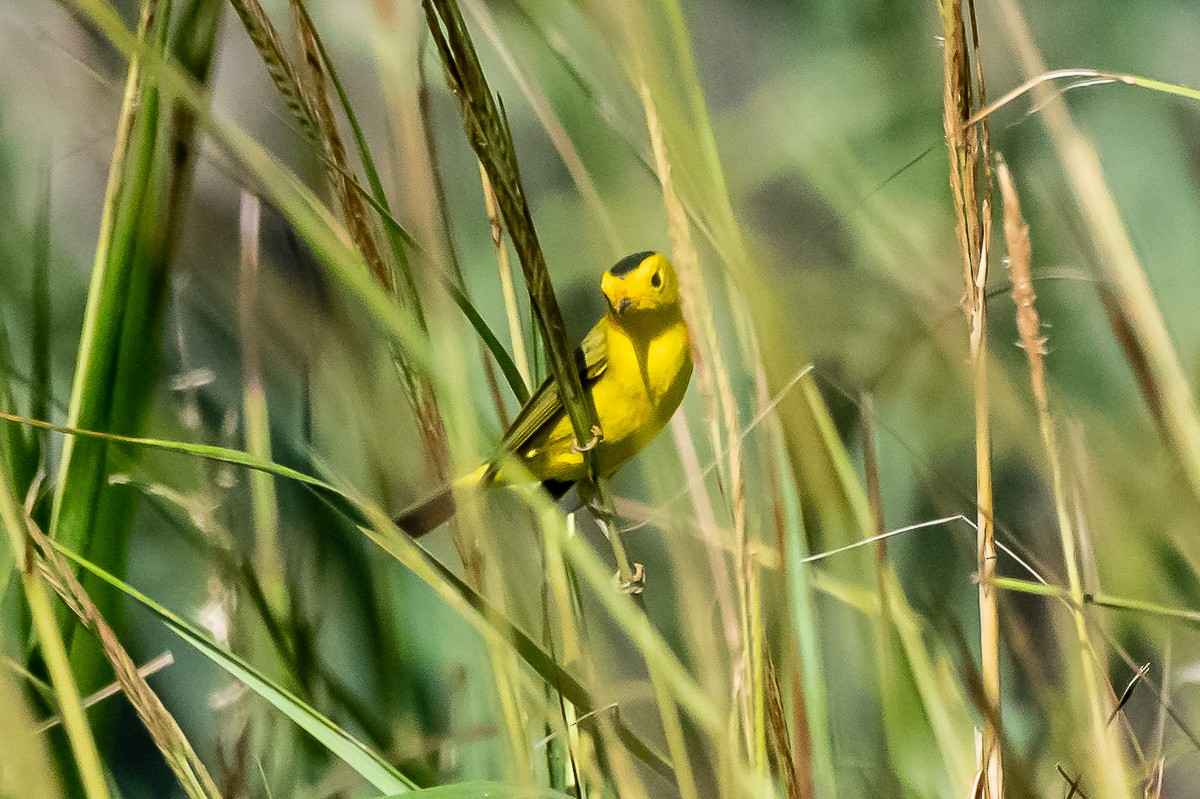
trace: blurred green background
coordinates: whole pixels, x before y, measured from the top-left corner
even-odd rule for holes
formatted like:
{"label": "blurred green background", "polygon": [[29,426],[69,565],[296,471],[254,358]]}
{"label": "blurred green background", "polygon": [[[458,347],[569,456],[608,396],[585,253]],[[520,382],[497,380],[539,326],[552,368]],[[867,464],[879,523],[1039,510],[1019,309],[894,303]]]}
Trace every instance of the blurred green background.
{"label": "blurred green background", "polygon": [[[942,124],[941,27],[935,2],[693,0],[682,7],[729,194],[765,295],[750,293],[710,244],[699,248],[744,427],[762,408],[744,314],[777,316],[781,338],[757,343],[798,372],[808,364],[858,471],[862,469],[861,396],[872,395],[886,529],[958,513],[974,518],[974,434],[961,275]],[[209,630],[426,784],[501,777],[507,769],[488,649],[478,633],[427,586],[374,548],[309,491],[277,479],[281,565],[295,658],[280,658],[215,548],[253,553],[252,502],[245,472],[180,456],[123,447],[108,463],[130,515],[117,564],[126,581]],[[1052,402],[1083,520],[1087,590],[1197,610],[1197,503],[1156,427],[1100,299],[1095,252],[1032,100],[1025,95],[992,116],[991,143],[1011,165],[1030,227]],[[5,377],[25,412],[39,339],[48,331],[49,419],[65,420],[127,63],[71,3],[0,0],[0,318],[13,358]],[[604,312],[597,276],[626,252],[672,247],[638,92],[596,5],[530,1],[463,4],[487,75],[505,102],[535,223],[574,341]],[[398,220],[442,262],[413,261],[430,318],[435,362],[460,403],[444,415],[458,472],[487,456],[503,428],[492,407],[475,333],[437,285],[451,246],[472,301],[506,345],[508,329],[477,165],[414,2],[313,2],[310,11],[362,122]],[[385,343],[269,201],[262,207],[262,268],[251,326],[260,344],[274,460],[352,487],[394,512],[439,486]],[[143,368],[127,378],[145,395],[141,434],[242,448],[244,322],[239,322],[239,199],[248,175],[211,139],[200,146]],[[1091,141],[1188,377],[1199,368],[1200,105],[1127,85],[1072,88],[1063,95],[1078,126]],[[176,663],[150,679],[230,796],[372,796],[289,723],[131,603],[114,602],[110,621],[138,664],[171,649]],[[832,591],[817,596],[837,796],[955,796],[956,780],[931,776],[949,756],[920,731],[906,744],[881,719],[872,625]],[[988,287],[998,535],[1052,583],[1065,584],[1046,464],[1017,336],[997,225]],[[615,479],[615,495],[664,512],[626,539],[650,575],[646,612],[685,662],[702,674],[709,657],[695,630],[717,625],[696,505],[676,494],[684,482],[678,433],[662,435]],[[1088,748],[1070,714],[1070,615],[1046,597],[1002,595],[1005,720],[1012,756],[1044,797],[1063,793],[1053,762]],[[1093,67],[1200,87],[1200,17],[1191,1],[1022,3],[1048,67]],[[1178,718],[1153,745],[1161,711],[1149,690],[1130,700],[1130,731],[1167,764],[1162,796],[1187,796],[1200,759],[1184,728],[1197,722],[1195,623],[1100,610],[1092,622],[1153,675]],[[887,553],[930,647],[954,664],[955,690],[966,696],[971,659],[978,662],[974,532],[961,521],[893,538]],[[210,81],[214,104],[315,187],[322,170],[234,13],[222,8]],[[91,712],[102,755],[124,797],[183,795],[126,701],[118,696]],[[761,604],[769,635],[787,624],[769,496],[774,454],[759,439],[747,439],[748,527],[765,552]],[[626,643],[594,606],[588,621],[608,696],[657,741],[654,698]],[[517,618],[540,625],[541,549],[516,516],[502,566]],[[980,7],[981,59],[992,98],[1026,80],[1000,14]],[[418,100],[419,65],[427,81],[429,130],[445,194],[445,222],[432,210]],[[714,459],[701,393],[694,385],[681,411],[705,466]],[[828,562],[831,578],[874,592],[872,557],[864,551]],[[4,652],[23,663],[26,652],[15,580],[5,595]],[[48,324],[36,320],[37,259],[48,259]],[[1113,650],[1101,659],[1118,694],[1133,672]],[[818,552],[858,537],[810,528],[807,547]],[[112,681],[107,665],[76,676],[85,695]],[[294,39],[285,3],[264,3],[289,45]],[[560,125],[579,163],[566,162],[548,130]],[[428,544],[447,563],[457,557],[445,531]],[[46,435],[47,467],[53,477],[61,436]],[[70,755],[56,731],[46,738],[60,767]],[[1031,577],[1012,557],[1001,557],[1001,575]],[[728,688],[715,673],[701,682],[717,695]],[[579,169],[594,183],[595,200],[579,185]],[[674,795],[650,777],[647,795]],[[135,4],[119,3],[130,26]]]}

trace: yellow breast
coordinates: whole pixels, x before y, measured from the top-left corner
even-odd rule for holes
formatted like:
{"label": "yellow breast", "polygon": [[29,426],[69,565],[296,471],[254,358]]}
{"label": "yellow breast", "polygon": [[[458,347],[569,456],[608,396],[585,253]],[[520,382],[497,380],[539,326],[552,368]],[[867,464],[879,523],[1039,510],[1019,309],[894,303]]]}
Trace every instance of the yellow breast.
{"label": "yellow breast", "polygon": [[[681,317],[648,335],[647,331],[629,330],[619,324],[610,324],[606,330],[607,367],[590,389],[604,437],[596,446],[600,470],[606,476],[612,475],[661,431],[678,407],[686,390],[692,369],[687,331]],[[574,439],[569,420],[563,417],[540,443],[539,452],[529,452],[526,463],[535,476],[544,480],[576,481],[585,478],[585,467],[582,454],[571,450],[570,445]]]}

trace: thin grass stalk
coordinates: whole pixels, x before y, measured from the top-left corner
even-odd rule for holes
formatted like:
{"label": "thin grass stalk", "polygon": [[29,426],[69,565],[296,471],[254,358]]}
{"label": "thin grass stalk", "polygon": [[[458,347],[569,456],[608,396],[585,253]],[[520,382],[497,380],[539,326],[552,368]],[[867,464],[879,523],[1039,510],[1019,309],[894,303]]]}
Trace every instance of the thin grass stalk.
{"label": "thin grass stalk", "polygon": [[589,216],[603,231],[606,245],[614,252],[620,248],[621,240],[611,216],[596,185],[562,122],[555,113],[545,93],[527,77],[496,24],[495,18],[487,5],[476,0],[466,0],[465,6],[513,77],[519,89],[550,140],[589,209]]}
{"label": "thin grass stalk", "polygon": [[28,543],[27,517],[14,492],[10,473],[0,468],[0,523],[4,527],[13,562],[17,566],[37,637],[63,719],[75,767],[78,771],[86,799],[109,799],[109,792],[103,765],[83,707],[79,688],[72,671],[65,644],[42,578],[36,570],[34,554]]}
{"label": "thin grass stalk", "polygon": [[977,536],[982,692],[991,712],[984,714],[979,768],[984,775],[985,799],[1003,799],[1003,764],[999,747],[1000,699],[999,612],[991,581],[995,574],[996,552],[994,536],[989,407],[986,288],[990,233],[990,174],[986,124],[964,129],[964,122],[971,117],[977,103],[985,102],[981,68],[972,73],[971,49],[978,50],[972,0],[966,0],[972,23],[972,38],[968,40],[962,0],[938,0],[943,23],[944,127],[950,161],[950,181],[958,224],[956,228],[961,250],[975,411]]}
{"label": "thin grass stalk", "polygon": [[[544,644],[548,650],[564,664],[581,663],[583,659],[580,636],[577,625],[576,607],[564,563],[553,545],[551,536],[542,536],[542,559],[544,579],[542,597]],[[552,788],[564,790],[567,782],[567,775],[562,767],[563,752],[571,760],[572,782],[579,789],[579,769],[576,764],[581,749],[571,744],[577,740],[577,730],[570,720],[574,718],[574,710],[553,684],[547,683],[547,701],[552,701],[551,692],[558,697],[562,725],[561,738],[548,742],[547,763]],[[551,628],[551,605],[556,611],[554,618],[558,623],[560,645],[556,654],[553,640],[554,632]],[[543,525],[563,523],[553,514],[543,514]],[[572,527],[576,518],[572,515],[567,517],[566,523]]]}
{"label": "thin grass stalk", "polygon": [[[1152,410],[1160,410],[1164,436],[1179,460],[1194,496],[1200,499],[1200,417],[1197,413],[1196,399],[1119,210],[1107,184],[1096,148],[1076,127],[1061,97],[1054,96],[1045,85],[1039,85],[1033,92],[1072,191],[1074,202],[1092,237],[1100,267],[1116,293],[1117,305],[1124,310],[1139,349],[1145,355],[1153,392],[1145,397]],[[1012,0],[1004,0],[998,8],[1023,69],[1031,78],[1047,71],[1020,7]]]}
{"label": "thin grass stalk", "polygon": [[[596,437],[599,428],[589,394],[584,392],[566,340],[566,329],[524,193],[511,133],[501,107],[497,104],[481,68],[471,39],[454,0],[424,0],[423,5],[429,27],[442,58],[449,86],[458,99],[468,139],[486,171],[523,268],[532,306],[549,354],[550,366],[580,446]],[[590,467],[595,458],[591,449],[585,455]]]}
{"label": "thin grass stalk", "polygon": [[[120,681],[115,681],[82,699],[83,708],[90,708],[122,692],[122,687]],[[138,675],[147,678],[174,664],[174,658],[170,650],[137,668]],[[44,732],[62,724],[62,716],[54,715],[39,723],[36,729],[37,733]],[[44,688],[50,688],[38,679],[37,689],[41,694]],[[52,700],[53,696],[52,688],[48,698]]]}
{"label": "thin grass stalk", "polygon": [[[1083,604],[1109,609],[1118,610],[1186,623],[1190,626],[1200,628],[1200,609],[1173,607],[1150,601],[1118,596],[1113,594],[1088,592],[1083,594]],[[1050,584],[1016,578],[997,577],[994,584],[1002,590],[1058,598],[1071,602],[1069,588]]]}
{"label": "thin grass stalk", "polygon": [[684,733],[676,704],[665,684],[663,675],[653,666],[649,665],[648,670],[670,756],[675,768],[675,775],[681,799],[701,799],[692,767],[692,760],[688,754]]}
{"label": "thin grass stalk", "polygon": [[749,645],[748,670],[752,740],[750,748],[751,762],[762,779],[766,780],[770,774],[769,765],[766,674],[767,643],[760,587],[759,563],[754,548],[747,546],[744,551],[744,563],[747,600],[747,638]]}
{"label": "thin grass stalk", "polygon": [[792,743],[792,737],[788,728],[782,694],[773,660],[768,652],[765,658],[765,673],[764,678],[766,711],[770,727],[774,767],[775,772],[781,772],[785,799],[802,799],[813,794],[810,777],[805,783],[801,783],[801,773],[797,765]]}
{"label": "thin grass stalk", "polygon": [[50,266],[52,259],[51,225],[52,209],[51,171],[47,170],[45,177],[46,181],[35,221],[34,238],[34,258],[32,272],[30,335],[31,339],[30,353],[31,361],[30,415],[36,418],[48,418],[52,393],[51,372],[51,332]]}
{"label": "thin grass stalk", "polygon": [[230,0],[230,3],[259,54],[273,83],[298,122],[304,135],[311,143],[321,149],[324,145],[320,121],[287,54],[281,38],[271,20],[257,0]]}
{"label": "thin grass stalk", "polygon": [[[371,198],[378,203],[382,218],[386,221],[391,215],[391,208],[378,171],[358,119],[336,69],[308,13],[305,3],[300,0],[292,0],[293,6],[313,34],[312,39],[324,69],[334,88],[353,135],[362,167],[371,190]],[[415,301],[419,301],[415,280],[405,248],[407,234],[402,230],[387,224],[391,247],[392,265],[398,269],[409,294]],[[393,286],[398,282],[393,275],[391,282]],[[351,180],[352,185],[357,189],[357,183]]]}
{"label": "thin grass stalk", "polygon": [[[387,292],[394,289],[392,278],[393,269],[384,259],[368,219],[361,195],[349,169],[345,145],[339,131],[328,94],[328,80],[325,68],[324,48],[319,44],[319,35],[311,19],[297,1],[290,4],[304,53],[304,65],[301,71],[300,86],[306,98],[306,104],[312,111],[319,125],[324,148],[333,161],[332,169],[328,170],[328,177],[342,210],[344,220],[353,240],[376,279]],[[418,324],[425,326],[415,287],[411,287],[408,301],[413,304]]]}
{"label": "thin grass stalk", "polygon": [[876,524],[874,535],[879,538],[874,545],[876,588],[881,603],[875,637],[882,716],[888,744],[894,747],[903,733],[900,724],[897,699],[894,690],[897,666],[893,645],[895,634],[890,614],[888,589],[887,541],[882,536],[887,531],[883,504],[881,480],[877,452],[874,404],[871,394],[863,393],[860,404],[863,465],[866,492]]}
{"label": "thin grass stalk", "polygon": [[496,251],[499,279],[507,318],[514,363],[526,387],[532,386],[528,357],[525,347],[522,322],[513,281],[507,246],[504,241],[504,228],[493,189],[484,166],[480,162],[479,169],[486,210],[490,225],[493,245]]}
{"label": "thin grass stalk", "polygon": [[[790,612],[782,615],[787,620],[778,650],[768,648],[764,655],[765,666],[764,679],[767,717],[774,747],[775,770],[783,772],[785,796],[790,799],[814,796],[811,732],[808,727],[805,693],[795,661],[790,655],[795,637],[794,624]],[[782,458],[783,446],[780,441],[778,419],[772,418],[778,400],[771,400],[763,359],[759,357],[754,360],[759,413],[753,426],[762,421],[761,473],[766,476],[770,493],[775,546],[781,560],[785,606],[791,611],[789,586],[788,495],[792,488],[783,484],[787,475],[786,460]],[[784,697],[773,651],[780,651],[789,670],[791,694],[791,726],[784,705]]]}
{"label": "thin grass stalk", "polygon": [[[642,83],[640,92],[668,221],[668,235],[672,243],[672,253],[679,277],[681,301],[688,326],[693,363],[705,401],[710,439],[719,458],[723,453],[731,491],[729,510],[733,522],[737,567],[734,572],[738,601],[738,650],[731,658],[738,663],[733,673],[745,675],[741,687],[734,683],[734,700],[742,730],[742,744],[751,761],[766,764],[756,742],[765,740],[765,728],[760,715],[753,712],[752,697],[762,692],[756,683],[750,637],[749,569],[754,568],[749,550],[745,514],[745,487],[742,470],[740,430],[737,421],[737,406],[715,332],[716,328],[686,213],[672,179],[672,164],[649,85]],[[720,435],[722,422],[727,436]]]}
{"label": "thin grass stalk", "polygon": [[1083,608],[1084,591],[1078,564],[1078,550],[1056,429],[1050,410],[1045,375],[1046,338],[1042,336],[1031,272],[1031,246],[1029,230],[1022,217],[1017,191],[1007,164],[997,156],[997,175],[1002,194],[1004,215],[1004,229],[1020,342],[1029,363],[1031,388],[1038,416],[1040,436],[1050,469],[1055,510],[1070,595],[1074,609],[1072,614],[1079,647],[1079,657],[1090,720],[1095,784],[1104,795],[1121,796],[1125,781],[1120,766],[1122,762],[1118,747],[1107,729],[1107,721],[1100,702],[1104,694],[1095,667],[1097,653],[1091,641]]}
{"label": "thin grass stalk", "polygon": [[[556,543],[585,583],[594,591],[596,597],[641,653],[649,668],[657,669],[675,702],[716,746],[727,740],[729,725],[715,706],[631,598],[611,590],[611,579],[598,558],[584,542],[577,538],[559,538]],[[768,789],[769,782],[749,768],[741,758],[728,751],[716,750],[727,777],[738,790],[753,794]]]}
{"label": "thin grass stalk", "polygon": [[485,636],[492,666],[491,672],[501,710],[507,754],[504,761],[508,769],[508,778],[520,788],[530,790],[535,786],[528,737],[529,719],[525,704],[520,698],[521,686],[520,673],[512,654],[499,634],[493,631]]}
{"label": "thin grass stalk", "polygon": [[433,199],[437,206],[440,238],[445,255],[450,264],[455,283],[450,287],[452,296],[480,335],[478,347],[486,381],[501,426],[506,429],[509,417],[500,390],[496,373],[496,364],[500,365],[519,403],[523,405],[528,397],[528,383],[512,379],[511,372],[515,370],[507,353],[491,333],[480,317],[478,325],[474,320],[479,314],[469,302],[460,302],[459,297],[466,299],[466,285],[453,235],[450,209],[438,153],[438,145],[433,122],[429,88],[425,73],[425,48],[421,48],[418,58],[418,102],[423,139],[433,190]]}
{"label": "thin grass stalk", "polygon": [[[267,462],[272,460],[269,413],[261,369],[261,343],[259,333],[260,308],[258,299],[260,203],[255,195],[244,191],[241,196],[241,246],[240,281],[238,303],[243,379],[242,404],[246,452]],[[255,545],[255,569],[259,584],[264,586],[269,605],[277,616],[286,614],[286,597],[283,553],[279,541],[279,507],[273,477],[267,473],[255,472],[250,475],[251,519]]]}
{"label": "thin grass stalk", "polygon": [[676,414],[669,424],[684,473],[685,485],[692,488],[686,492],[691,502],[700,534],[703,539],[719,618],[726,645],[732,660],[741,649],[740,639],[741,629],[735,599],[731,590],[732,581],[726,556],[726,547],[721,539],[722,535],[708,493],[704,488],[705,474],[701,469],[697,449],[686,419],[683,414]]}

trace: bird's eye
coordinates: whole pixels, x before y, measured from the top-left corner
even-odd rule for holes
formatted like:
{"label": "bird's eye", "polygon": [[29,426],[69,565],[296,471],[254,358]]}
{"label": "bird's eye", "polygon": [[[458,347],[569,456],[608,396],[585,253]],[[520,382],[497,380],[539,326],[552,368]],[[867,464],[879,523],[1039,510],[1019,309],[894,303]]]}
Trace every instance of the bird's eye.
{"label": "bird's eye", "polygon": [[659,288],[662,284],[662,280],[660,272],[655,272],[651,278],[651,285],[655,288]]}

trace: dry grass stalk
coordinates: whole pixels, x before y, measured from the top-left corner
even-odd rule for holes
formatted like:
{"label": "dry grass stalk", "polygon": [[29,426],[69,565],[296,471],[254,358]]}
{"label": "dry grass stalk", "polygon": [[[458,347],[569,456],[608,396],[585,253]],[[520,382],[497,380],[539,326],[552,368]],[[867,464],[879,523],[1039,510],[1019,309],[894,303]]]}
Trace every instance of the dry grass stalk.
{"label": "dry grass stalk", "polygon": [[[368,219],[366,208],[348,165],[346,149],[338,128],[329,97],[328,84],[318,42],[318,34],[309,16],[299,3],[293,2],[291,6],[304,53],[304,68],[302,73],[301,88],[305,92],[306,104],[315,115],[320,126],[321,139],[333,163],[327,170],[327,176],[339,200],[346,223],[354,243],[381,286],[390,291],[393,287],[392,270],[383,257]],[[418,321],[423,321],[418,314]]]}
{"label": "dry grass stalk", "polygon": [[[1159,422],[1164,439],[1174,452],[1188,480],[1193,495],[1200,498],[1200,416],[1197,412],[1196,398],[1118,208],[1105,179],[1097,149],[1076,127],[1060,97],[1054,97],[1050,88],[1040,83],[1033,91],[1051,140],[1058,154],[1078,210],[1095,249],[1096,261],[1111,286],[1110,319],[1118,319],[1125,329],[1115,330],[1127,354],[1136,353],[1130,363]],[[1032,78],[1047,72],[1020,7],[1012,0],[1006,0],[998,5],[1023,69]]]}
{"label": "dry grass stalk", "polygon": [[[442,61],[448,86],[457,98],[466,135],[489,179],[501,214],[521,263],[530,300],[546,347],[550,368],[579,445],[603,435],[589,391],[584,391],[567,338],[566,327],[525,195],[511,132],[501,105],[491,91],[457,4],[452,0],[424,0],[423,7],[429,28]],[[583,450],[598,504],[611,518],[611,502],[596,470],[594,447]],[[614,528],[610,536],[622,583],[632,584],[636,575]]]}
{"label": "dry grass stalk", "polygon": [[[689,320],[689,334],[695,371],[705,399],[710,438],[719,457],[724,442],[730,485],[730,510],[734,525],[734,538],[737,551],[740,634],[731,653],[735,662],[734,673],[744,675],[739,685],[735,678],[735,704],[739,707],[744,743],[751,758],[765,764],[765,751],[756,742],[761,736],[755,732],[753,698],[758,692],[761,653],[752,651],[749,586],[754,582],[751,571],[756,568],[747,536],[745,485],[742,468],[741,441],[736,402],[715,334],[716,329],[686,211],[675,189],[670,158],[649,86],[642,84],[641,95],[668,221],[668,234],[672,244],[672,255],[679,274],[681,301],[685,318]],[[704,347],[699,343],[697,330],[705,333]],[[723,443],[720,432],[721,421],[727,434]]]}
{"label": "dry grass stalk", "polygon": [[966,2],[973,28],[969,43],[962,0],[938,0],[943,22],[944,126],[950,160],[950,182],[955,202],[965,290],[964,306],[969,322],[970,359],[974,380],[976,460],[977,547],[983,699],[993,712],[984,718],[979,768],[985,773],[985,796],[989,799],[1003,798],[1003,770],[999,741],[1000,705],[999,622],[994,585],[996,556],[993,516],[986,326],[986,285],[990,232],[990,170],[987,125],[965,126],[977,104],[986,102],[982,74],[977,62],[973,75],[971,52],[979,53],[972,0]]}
{"label": "dry grass stalk", "polygon": [[513,283],[511,266],[507,248],[504,242],[504,228],[497,204],[496,198],[486,171],[481,163],[479,167],[486,209],[490,224],[493,244],[496,251],[499,275],[513,351],[513,361],[527,387],[532,385],[528,357],[523,336],[519,309]]}
{"label": "dry grass stalk", "polygon": [[1084,590],[1079,563],[1078,543],[1072,516],[1072,508],[1054,421],[1050,411],[1045,375],[1046,338],[1042,334],[1031,273],[1032,250],[1029,229],[1022,216],[1017,190],[1008,166],[997,153],[997,176],[1002,198],[1004,217],[1004,230],[1020,346],[1025,350],[1030,370],[1031,389],[1037,409],[1040,435],[1050,468],[1055,510],[1079,650],[1080,664],[1089,712],[1089,727],[1105,787],[1115,789],[1122,781],[1118,748],[1109,732],[1101,700],[1108,694],[1096,670],[1097,655],[1090,637],[1084,612]]}
{"label": "dry grass stalk", "polygon": [[39,565],[47,581],[77,616],[85,627],[96,636],[113,668],[116,678],[187,795],[193,799],[210,799],[221,795],[215,783],[176,721],[150,687],[65,560],[54,548],[52,541],[26,516],[26,527],[30,538],[40,554]]}
{"label": "dry grass stalk", "polygon": [[778,761],[775,770],[783,773],[784,794],[787,799],[802,799],[813,794],[810,775],[806,785],[807,793],[802,789],[799,770],[792,752],[791,737],[788,727],[776,670],[772,659],[768,653],[765,658],[765,672],[764,687],[766,703],[766,712],[773,745],[771,749],[772,759]]}
{"label": "dry grass stalk", "polygon": [[281,38],[267,14],[257,0],[230,0],[248,35],[261,57],[272,81],[299,123],[305,136],[316,145],[322,146],[319,121],[305,94],[301,84],[283,46]]}

